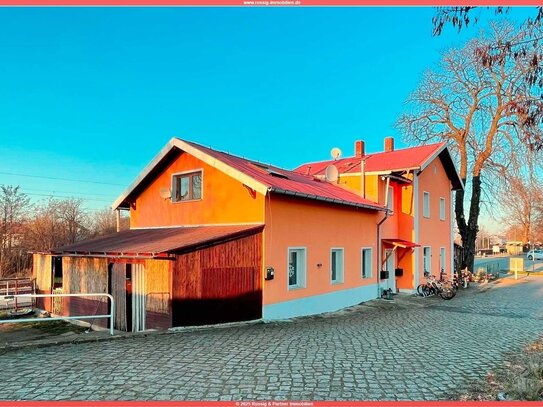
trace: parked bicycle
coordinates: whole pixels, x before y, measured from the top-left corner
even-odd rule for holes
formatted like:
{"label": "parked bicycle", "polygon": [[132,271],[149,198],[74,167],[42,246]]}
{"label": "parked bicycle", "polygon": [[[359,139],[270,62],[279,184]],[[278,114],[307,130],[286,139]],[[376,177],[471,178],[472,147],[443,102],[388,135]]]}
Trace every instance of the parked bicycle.
{"label": "parked bicycle", "polygon": [[471,272],[465,267],[459,272],[461,273],[456,272],[454,273],[453,278],[452,284],[456,289],[461,288],[468,288],[469,286],[469,282],[473,280],[473,276]]}
{"label": "parked bicycle", "polygon": [[427,276],[427,283],[421,284],[417,287],[417,294],[424,297],[433,296],[439,295],[443,300],[449,300],[453,298],[456,294],[456,289],[452,282],[443,280],[444,279],[437,280],[434,275],[429,275],[431,276]]}

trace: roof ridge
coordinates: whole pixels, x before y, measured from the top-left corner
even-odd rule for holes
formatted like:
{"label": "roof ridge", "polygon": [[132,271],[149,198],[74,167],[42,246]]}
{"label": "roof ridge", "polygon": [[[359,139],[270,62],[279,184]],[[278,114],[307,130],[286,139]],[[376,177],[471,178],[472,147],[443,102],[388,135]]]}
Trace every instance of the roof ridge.
{"label": "roof ridge", "polygon": [[191,141],[182,139],[178,137],[174,137],[177,139],[198,147],[202,147],[216,152],[230,156],[235,158],[244,160],[252,164],[260,165],[264,166],[271,167],[282,170],[283,171],[292,172],[294,171],[286,169],[275,165],[274,164],[262,162],[238,155],[233,154],[225,151],[223,151],[210,147]]}

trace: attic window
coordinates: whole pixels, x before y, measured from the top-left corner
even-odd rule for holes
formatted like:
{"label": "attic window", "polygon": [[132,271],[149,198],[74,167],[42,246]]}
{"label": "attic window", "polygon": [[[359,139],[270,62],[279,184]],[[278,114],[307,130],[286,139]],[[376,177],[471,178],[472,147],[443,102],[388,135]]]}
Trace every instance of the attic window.
{"label": "attic window", "polygon": [[285,179],[289,179],[288,176],[287,176],[284,174],[271,169],[268,169],[268,173],[273,176],[276,177]]}
{"label": "attic window", "polygon": [[266,171],[268,174],[276,177],[285,179],[289,179],[289,177],[287,175],[273,169],[263,164],[259,163],[251,163],[255,166]]}
{"label": "attic window", "polygon": [[195,171],[173,174],[172,177],[172,202],[177,202],[197,200],[202,199],[202,170]]}

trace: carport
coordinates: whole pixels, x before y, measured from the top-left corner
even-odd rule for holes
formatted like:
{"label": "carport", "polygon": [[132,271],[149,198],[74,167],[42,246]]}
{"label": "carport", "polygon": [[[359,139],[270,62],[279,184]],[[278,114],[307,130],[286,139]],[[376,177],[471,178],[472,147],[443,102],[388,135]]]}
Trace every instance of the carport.
{"label": "carport", "polygon": [[[38,287],[41,292],[52,292],[52,281],[55,276],[62,280],[62,293],[110,293],[115,301],[115,329],[127,331],[142,331],[148,329],[163,329],[174,326],[207,324],[260,318],[262,306],[261,277],[262,225],[236,225],[232,226],[209,226],[133,229],[55,249],[47,254],[35,254],[35,265],[41,265],[33,272],[44,287]],[[103,299],[69,298],[56,306],[60,314],[70,316],[106,312],[108,303]],[[44,261],[40,256],[47,256]]]}

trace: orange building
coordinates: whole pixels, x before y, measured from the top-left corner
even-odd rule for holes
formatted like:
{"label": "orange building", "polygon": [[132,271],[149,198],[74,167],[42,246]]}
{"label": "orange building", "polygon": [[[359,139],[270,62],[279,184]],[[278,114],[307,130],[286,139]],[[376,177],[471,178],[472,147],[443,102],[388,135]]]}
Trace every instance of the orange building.
{"label": "orange building", "polygon": [[390,137],[384,139],[384,153],[365,154],[363,141],[355,141],[355,156],[322,162],[304,164],[294,171],[318,176],[324,173],[328,165],[334,165],[340,174],[339,185],[359,193],[362,197],[385,206],[388,210],[380,228],[378,262],[383,278],[380,282],[380,287],[397,292],[413,292],[419,284],[425,281],[425,277],[429,275],[443,276],[450,278],[454,269],[454,247],[453,224],[454,220],[453,199],[453,191],[464,187],[457,172],[445,142],[397,150],[394,149],[394,139]]}
{"label": "orange building", "polygon": [[[115,325],[117,329],[140,331],[145,329],[252,319],[281,319],[336,310],[381,296],[383,290],[412,291],[422,280],[424,270],[435,275],[440,269],[449,274],[452,267],[452,190],[462,187],[446,146],[439,144],[394,151],[393,140],[387,139],[385,153],[365,155],[362,142],[356,142],[355,157],[302,165],[293,172],[207,148],[198,144],[172,138],[113,205],[114,210],[130,211],[130,230],[57,249],[51,253],[35,255],[35,271],[41,292],[51,292],[54,276],[63,280],[62,289],[65,293],[109,292],[116,299]],[[69,299],[58,312],[70,315],[97,307],[97,300]]]}

